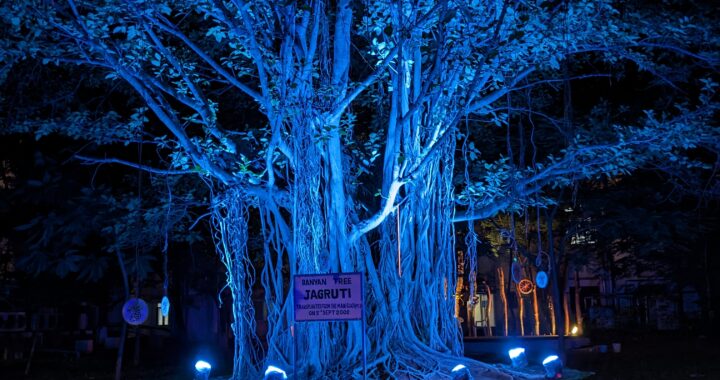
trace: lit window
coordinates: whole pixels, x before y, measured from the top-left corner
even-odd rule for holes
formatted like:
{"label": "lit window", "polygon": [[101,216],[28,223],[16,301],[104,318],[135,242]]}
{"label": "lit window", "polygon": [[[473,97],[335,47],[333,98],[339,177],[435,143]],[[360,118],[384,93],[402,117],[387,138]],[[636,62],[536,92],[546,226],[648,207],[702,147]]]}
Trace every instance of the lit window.
{"label": "lit window", "polygon": [[161,303],[157,303],[157,325],[160,326],[168,326],[169,324],[169,315],[167,316],[163,316],[162,310]]}

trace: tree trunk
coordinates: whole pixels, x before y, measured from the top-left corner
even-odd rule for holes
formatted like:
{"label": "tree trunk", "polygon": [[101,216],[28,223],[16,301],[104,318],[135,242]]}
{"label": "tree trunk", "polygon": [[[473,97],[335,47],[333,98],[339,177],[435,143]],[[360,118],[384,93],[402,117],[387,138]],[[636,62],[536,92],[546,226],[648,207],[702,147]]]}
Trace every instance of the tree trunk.
{"label": "tree trunk", "polygon": [[535,286],[532,291],[533,297],[533,306],[534,328],[534,332],[535,336],[539,336],[540,334],[540,322],[539,309],[537,293],[537,289]]}
{"label": "tree trunk", "polygon": [[[547,236],[548,252],[550,260],[550,266],[552,286],[552,295],[554,308],[555,322],[561,326],[565,326],[565,318],[557,306],[562,304],[559,281],[560,279],[558,267],[554,247],[553,225],[552,227],[554,213],[546,213]],[[558,351],[561,358],[564,358],[564,349],[565,331],[561,329],[558,334]]]}
{"label": "tree trunk", "polygon": [[579,277],[579,271],[575,269],[575,307],[576,321],[576,325],[578,329],[578,333],[580,336],[583,332],[583,316],[581,306],[580,282]]}
{"label": "tree trunk", "polygon": [[571,332],[570,322],[569,301],[570,296],[569,293],[569,289],[567,286],[563,294],[563,300],[564,326],[564,334],[568,336]]}
{"label": "tree trunk", "polygon": [[458,320],[459,324],[463,322],[460,322],[462,318],[460,314],[462,300],[463,284],[464,280],[463,277],[459,276],[457,280],[457,283],[455,289],[455,316]]}
{"label": "tree trunk", "polygon": [[524,308],[525,310],[524,303],[523,295],[521,292],[518,284],[516,284],[515,289],[518,301],[519,312],[519,316],[520,336],[524,336],[525,334],[525,323],[524,319],[525,315]]}
{"label": "tree trunk", "polygon": [[551,335],[556,335],[557,333],[556,316],[554,304],[552,297],[548,297],[548,304],[550,312],[551,324]]}
{"label": "tree trunk", "polygon": [[503,316],[504,320],[503,325],[503,330],[504,336],[508,336],[508,303],[507,296],[505,290],[505,279],[504,272],[502,268],[497,268],[498,276],[498,287],[500,292],[500,296],[503,304]]}
{"label": "tree trunk", "polygon": [[493,295],[491,291],[490,286],[486,283],[484,283],[488,300],[485,308],[484,309],[486,325],[486,329],[485,336],[493,336],[492,327],[490,323],[490,318],[491,312],[494,316],[494,304]]}
{"label": "tree trunk", "polygon": [[[123,359],[126,335],[127,335],[127,324],[123,318],[119,340],[118,349],[116,357],[115,374],[115,380],[122,380],[122,363]],[[118,262],[123,280],[123,286],[125,298],[125,302],[129,299],[130,293],[129,285],[127,275],[127,273],[121,251],[116,251]]]}
{"label": "tree trunk", "polygon": [[140,347],[141,343],[140,338],[140,327],[136,325],[134,329],[135,333],[134,349],[133,356],[133,364],[134,368],[139,366],[140,356]]}

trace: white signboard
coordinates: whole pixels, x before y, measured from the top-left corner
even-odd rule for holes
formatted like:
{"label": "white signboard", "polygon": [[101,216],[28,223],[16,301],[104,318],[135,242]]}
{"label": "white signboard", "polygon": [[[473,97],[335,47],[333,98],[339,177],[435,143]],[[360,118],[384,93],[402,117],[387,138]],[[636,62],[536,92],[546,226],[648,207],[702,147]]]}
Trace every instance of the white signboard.
{"label": "white signboard", "polygon": [[361,273],[335,273],[333,274],[311,275],[295,275],[293,279],[295,321],[325,321],[348,320],[360,320],[363,316],[363,279]]}

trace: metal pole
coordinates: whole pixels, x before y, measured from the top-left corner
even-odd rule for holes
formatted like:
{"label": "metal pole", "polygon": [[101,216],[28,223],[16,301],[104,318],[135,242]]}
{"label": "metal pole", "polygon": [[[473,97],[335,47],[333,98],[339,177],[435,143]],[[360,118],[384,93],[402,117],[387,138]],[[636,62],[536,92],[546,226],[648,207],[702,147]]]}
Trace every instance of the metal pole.
{"label": "metal pole", "polygon": [[297,335],[296,323],[293,321],[291,332],[292,332],[293,348],[292,360],[293,364],[293,379],[297,379],[297,370],[296,372],[297,360],[296,356],[297,354],[297,338],[296,333]]}
{"label": "metal pole", "polygon": [[293,375],[293,379],[297,379],[297,343],[297,328],[296,320],[295,285],[295,276],[297,275],[291,274],[291,290],[293,301],[293,315],[291,327],[291,336],[293,344],[292,359]]}
{"label": "metal pole", "polygon": [[367,366],[366,343],[365,344],[366,337],[366,322],[365,311],[364,298],[365,294],[364,283],[364,276],[361,276],[361,287],[362,293],[361,298],[362,306],[361,310],[362,318],[362,340],[363,362],[363,380],[367,380]]}

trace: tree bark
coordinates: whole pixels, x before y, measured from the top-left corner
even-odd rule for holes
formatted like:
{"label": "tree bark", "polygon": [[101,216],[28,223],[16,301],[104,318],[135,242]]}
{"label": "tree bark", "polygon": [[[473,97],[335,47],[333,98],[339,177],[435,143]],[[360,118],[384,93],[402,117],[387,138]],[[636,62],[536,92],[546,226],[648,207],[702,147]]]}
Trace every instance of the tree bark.
{"label": "tree bark", "polygon": [[[548,250],[550,261],[550,266],[552,287],[553,306],[561,305],[562,301],[560,291],[560,277],[554,247],[553,222],[554,211],[551,213],[546,212],[546,218]],[[558,335],[558,351],[560,356],[564,359],[564,349],[565,331],[561,329]],[[557,307],[554,307],[555,321],[561,326],[565,326],[565,319],[563,315]]]}
{"label": "tree bark", "polygon": [[575,307],[576,321],[576,325],[578,329],[578,333],[580,336],[583,332],[583,315],[581,307],[580,281],[579,276],[579,271],[575,269]]}
{"label": "tree bark", "polygon": [[[125,341],[127,333],[127,324],[123,318],[119,340],[118,349],[116,357],[115,374],[115,380],[122,380],[122,364],[124,352]],[[129,300],[130,292],[127,275],[127,273],[121,251],[116,251],[118,262],[123,280],[123,285],[125,301]]]}
{"label": "tree bark", "polygon": [[500,296],[503,304],[503,316],[504,320],[503,325],[503,330],[504,336],[508,336],[508,303],[507,296],[505,290],[505,279],[504,272],[502,268],[497,268],[498,276],[498,287],[500,292]]}

